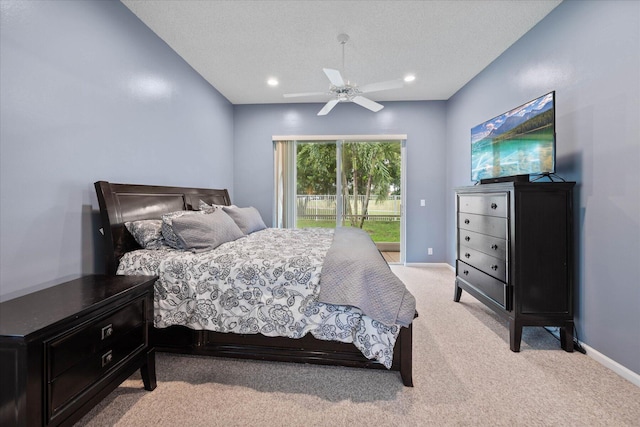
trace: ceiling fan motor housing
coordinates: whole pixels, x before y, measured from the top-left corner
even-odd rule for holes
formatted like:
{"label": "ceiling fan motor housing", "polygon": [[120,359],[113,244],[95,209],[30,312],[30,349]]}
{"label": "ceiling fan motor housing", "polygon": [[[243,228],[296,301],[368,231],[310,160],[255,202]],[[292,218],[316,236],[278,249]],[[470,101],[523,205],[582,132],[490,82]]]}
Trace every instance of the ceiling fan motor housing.
{"label": "ceiling fan motor housing", "polygon": [[338,35],[337,39],[340,43],[344,45],[345,43],[349,41],[350,37],[346,34],[344,33],[342,33]]}

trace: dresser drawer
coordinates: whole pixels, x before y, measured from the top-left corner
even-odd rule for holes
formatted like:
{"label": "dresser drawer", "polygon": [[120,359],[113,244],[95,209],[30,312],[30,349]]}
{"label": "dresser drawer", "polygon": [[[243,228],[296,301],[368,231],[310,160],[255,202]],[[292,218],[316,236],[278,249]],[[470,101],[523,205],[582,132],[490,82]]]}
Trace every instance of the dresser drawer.
{"label": "dresser drawer", "polygon": [[467,230],[503,239],[507,239],[507,232],[508,220],[505,218],[496,217],[481,215],[466,213],[458,213],[458,227],[461,229]]}
{"label": "dresser drawer", "polygon": [[123,334],[122,334],[107,347],[98,352],[87,355],[79,362],[54,379],[48,386],[50,399],[49,414],[51,418],[64,409],[77,396],[94,383],[108,371],[137,351],[145,348],[145,327],[143,323]]}
{"label": "dresser drawer", "polygon": [[457,273],[458,277],[464,280],[467,284],[494,301],[507,310],[511,310],[511,306],[508,291],[508,286],[507,284],[492,277],[459,260],[457,262]]}
{"label": "dresser drawer", "polygon": [[63,336],[50,341],[47,347],[49,356],[49,378],[52,380],[66,370],[88,357],[111,345],[130,330],[138,327],[144,323],[145,316],[143,299],[139,299],[114,312],[97,318],[82,326],[78,329],[73,330]]}
{"label": "dresser drawer", "polygon": [[500,259],[507,260],[507,240],[474,232],[468,230],[460,229],[458,234],[459,244],[471,248]]}
{"label": "dresser drawer", "polygon": [[508,192],[502,193],[492,193],[472,194],[458,195],[458,210],[460,212],[501,217],[505,218],[508,217]]}
{"label": "dresser drawer", "polygon": [[507,277],[507,264],[505,260],[496,258],[481,252],[462,245],[459,246],[459,259],[472,266],[502,281],[506,281]]}

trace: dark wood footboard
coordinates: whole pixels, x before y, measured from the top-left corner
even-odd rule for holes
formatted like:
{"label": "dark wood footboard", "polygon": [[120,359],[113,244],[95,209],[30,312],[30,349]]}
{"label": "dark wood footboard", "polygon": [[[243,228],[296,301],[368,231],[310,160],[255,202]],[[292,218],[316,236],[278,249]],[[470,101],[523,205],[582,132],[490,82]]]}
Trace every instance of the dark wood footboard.
{"label": "dark wood footboard", "polygon": [[394,363],[395,365],[397,356],[399,360],[399,369],[403,383],[406,387],[413,387],[412,372],[412,324],[407,327],[402,327],[398,339],[394,348]]}

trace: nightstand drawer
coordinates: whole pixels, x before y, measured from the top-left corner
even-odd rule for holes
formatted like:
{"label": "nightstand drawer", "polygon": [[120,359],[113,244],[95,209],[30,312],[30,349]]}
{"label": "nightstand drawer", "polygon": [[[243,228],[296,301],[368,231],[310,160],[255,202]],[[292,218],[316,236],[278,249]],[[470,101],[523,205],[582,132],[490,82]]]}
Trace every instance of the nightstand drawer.
{"label": "nightstand drawer", "polygon": [[132,329],[137,328],[145,322],[144,299],[139,299],[116,311],[91,321],[83,326],[49,342],[47,349],[49,356],[49,377],[50,381],[66,370],[83,360],[109,346]]}
{"label": "nightstand drawer", "polygon": [[507,264],[505,260],[496,258],[470,248],[462,245],[459,246],[459,259],[464,262],[502,281],[506,281],[507,277]]}
{"label": "nightstand drawer", "polygon": [[474,232],[468,230],[460,229],[458,238],[459,240],[458,244],[471,248],[500,259],[507,260],[507,241],[503,239]]}
{"label": "nightstand drawer", "polygon": [[503,193],[480,194],[470,195],[460,195],[458,199],[458,208],[459,212],[462,212],[500,217],[504,218],[508,217],[508,193]]}
{"label": "nightstand drawer", "polygon": [[51,396],[49,414],[52,418],[78,395],[94,383],[108,371],[115,367],[129,356],[134,354],[138,350],[145,349],[145,325],[141,324],[125,333],[120,335],[118,339],[113,341],[109,347],[104,348],[100,351],[88,355],[82,360],[57,377],[49,384],[49,396]]}
{"label": "nightstand drawer", "polygon": [[459,228],[497,237],[503,239],[507,239],[507,228],[508,224],[506,218],[488,216],[465,213],[458,213],[458,226]]}
{"label": "nightstand drawer", "polygon": [[460,261],[457,261],[457,276],[462,279],[469,285],[478,291],[491,299],[507,310],[511,310],[508,292],[508,285]]}

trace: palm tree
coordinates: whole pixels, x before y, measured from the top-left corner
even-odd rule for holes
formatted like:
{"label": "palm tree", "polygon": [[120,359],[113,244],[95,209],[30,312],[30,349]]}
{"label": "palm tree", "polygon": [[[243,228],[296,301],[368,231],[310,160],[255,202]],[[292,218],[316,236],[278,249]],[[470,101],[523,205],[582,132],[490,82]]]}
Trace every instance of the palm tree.
{"label": "palm tree", "polygon": [[[376,195],[378,201],[387,200],[391,188],[399,188],[400,156],[400,145],[396,143],[382,142],[353,142],[343,145],[343,163],[342,172],[343,194],[346,201],[346,212],[352,226],[362,228],[367,217],[370,199],[372,194]],[[360,207],[360,194],[365,194]]]}

